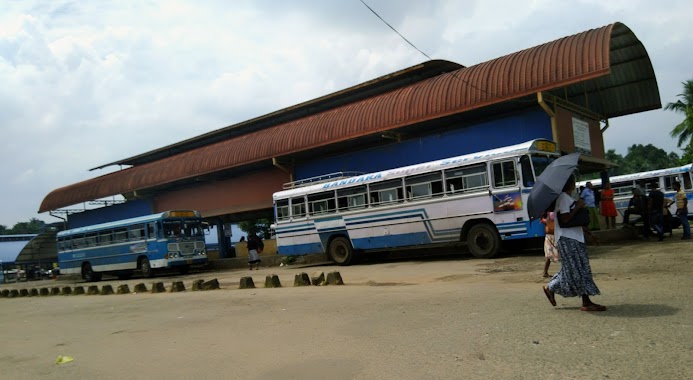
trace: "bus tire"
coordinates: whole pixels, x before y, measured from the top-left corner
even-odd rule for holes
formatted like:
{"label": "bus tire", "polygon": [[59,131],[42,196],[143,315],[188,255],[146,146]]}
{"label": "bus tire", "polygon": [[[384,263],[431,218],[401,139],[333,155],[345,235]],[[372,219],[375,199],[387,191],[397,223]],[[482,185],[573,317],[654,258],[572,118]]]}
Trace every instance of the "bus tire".
{"label": "bus tire", "polygon": [[467,244],[470,251],[476,258],[493,258],[498,252],[500,248],[501,242],[500,236],[494,227],[486,223],[479,223],[471,227],[467,235]]}
{"label": "bus tire", "polygon": [[141,257],[139,266],[141,270],[143,277],[148,278],[150,278],[154,276],[154,270],[151,266],[150,262],[147,257]]}
{"label": "bus tire", "polygon": [[328,253],[331,260],[337,264],[343,266],[351,265],[350,264],[354,258],[354,251],[352,246],[350,242],[347,238],[339,236],[333,239],[330,243],[328,249]]}
{"label": "bus tire", "polygon": [[188,274],[190,270],[190,266],[188,265],[183,265],[178,269],[178,273],[182,275],[184,275]]}
{"label": "bus tire", "polygon": [[94,272],[90,263],[86,262],[87,263],[83,263],[81,271],[81,278],[87,282],[93,282],[100,281],[101,279],[101,274],[99,273]]}

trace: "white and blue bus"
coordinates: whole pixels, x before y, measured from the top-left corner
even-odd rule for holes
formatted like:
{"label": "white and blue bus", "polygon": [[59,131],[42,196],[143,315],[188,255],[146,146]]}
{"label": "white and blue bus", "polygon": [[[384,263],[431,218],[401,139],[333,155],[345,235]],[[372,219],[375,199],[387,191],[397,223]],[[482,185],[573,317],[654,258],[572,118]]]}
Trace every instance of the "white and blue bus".
{"label": "white and blue bus", "polygon": [[[693,215],[693,163],[682,166],[615,176],[609,178],[610,185],[614,192],[614,200],[618,213],[618,222],[621,222],[625,211],[628,207],[629,202],[633,195],[632,190],[637,187],[642,189],[646,196],[655,185],[663,192],[665,197],[672,201],[674,198],[675,192],[672,185],[676,182],[680,183],[682,188],[686,194],[688,201],[688,214],[689,220]],[[601,179],[594,179],[587,181],[583,181],[578,184],[581,186],[585,186],[587,182],[591,182],[595,189],[603,189],[603,184]],[[676,207],[674,202],[670,207],[670,212],[674,214]]]}
{"label": "white and blue bus", "polygon": [[488,258],[496,256],[503,240],[525,239],[544,236],[543,226],[537,221],[530,221],[525,205],[536,177],[558,156],[555,143],[548,140],[538,139],[526,143],[378,172],[336,179],[330,174],[325,176],[329,181],[318,183],[321,178],[313,178],[286,184],[285,189],[273,195],[275,218],[274,231],[280,255],[297,255],[325,253],[337,264],[348,265],[354,257],[354,251],[374,252],[403,248],[458,244],[465,241],[475,257]]}
{"label": "white and blue bus", "polygon": [[182,273],[187,273],[191,266],[205,264],[207,260],[205,241],[205,224],[202,220],[199,212],[190,210],[177,210],[61,231],[57,235],[58,260],[61,274],[80,274],[85,281],[99,281],[105,272],[121,278],[128,278],[138,269],[144,277],[152,277],[158,269],[168,268],[175,269]]}

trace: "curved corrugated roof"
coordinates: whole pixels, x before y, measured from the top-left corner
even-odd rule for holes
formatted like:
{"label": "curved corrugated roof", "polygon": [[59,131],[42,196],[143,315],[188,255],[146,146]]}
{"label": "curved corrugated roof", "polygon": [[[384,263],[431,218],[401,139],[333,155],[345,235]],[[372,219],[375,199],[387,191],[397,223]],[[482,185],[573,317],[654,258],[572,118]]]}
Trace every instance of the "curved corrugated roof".
{"label": "curved corrugated roof", "polygon": [[402,127],[467,111],[544,91],[561,90],[555,94],[606,117],[613,117],[662,107],[654,71],[644,47],[628,27],[619,22],[600,28],[587,31],[473,66],[442,74],[411,85],[319,113],[202,147],[170,157],[60,188],[49,193],[42,202],[39,213],[95,199],[159,186],[252,163]]}

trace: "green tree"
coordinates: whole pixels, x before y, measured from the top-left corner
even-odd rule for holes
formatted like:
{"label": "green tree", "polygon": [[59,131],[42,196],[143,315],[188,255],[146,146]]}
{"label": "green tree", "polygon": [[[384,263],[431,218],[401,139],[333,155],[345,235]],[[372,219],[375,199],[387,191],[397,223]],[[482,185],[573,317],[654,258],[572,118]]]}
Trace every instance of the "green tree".
{"label": "green tree", "polygon": [[644,145],[640,144],[635,144],[628,148],[628,152],[624,158],[622,169],[624,173],[633,173],[661,169],[680,165],[680,159],[677,153],[668,153],[662,149],[656,147],[651,144]]}
{"label": "green tree", "polygon": [[691,139],[693,136],[693,80],[689,80],[682,83],[684,89],[683,93],[677,95],[680,99],[675,102],[671,102],[666,105],[664,109],[684,114],[684,120],[671,131],[671,137],[678,137],[678,147],[686,146],[693,143]]}
{"label": "green tree", "polygon": [[38,234],[43,230],[45,226],[45,222],[35,218],[31,218],[28,222],[19,222],[14,225],[12,229],[9,230],[7,234]]}
{"label": "green tree", "polygon": [[262,239],[269,239],[271,235],[270,228],[271,220],[264,218],[240,222],[239,221],[238,226],[243,232],[249,235],[254,233]]}
{"label": "green tree", "polygon": [[[627,173],[624,170],[624,165],[625,161],[623,156],[615,152],[615,149],[610,149],[606,152],[605,157],[606,159],[618,165],[617,167],[609,168],[608,173],[610,177],[625,174]],[[594,177],[593,175],[590,179]]]}
{"label": "green tree", "polygon": [[8,230],[6,226],[4,225],[0,225],[0,235],[4,235],[8,234],[7,232]]}

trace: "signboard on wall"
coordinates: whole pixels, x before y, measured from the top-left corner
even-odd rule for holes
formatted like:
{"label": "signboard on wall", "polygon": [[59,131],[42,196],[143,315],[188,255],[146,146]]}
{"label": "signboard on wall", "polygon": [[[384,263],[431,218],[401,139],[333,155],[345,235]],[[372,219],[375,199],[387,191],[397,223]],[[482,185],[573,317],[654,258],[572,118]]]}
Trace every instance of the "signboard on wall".
{"label": "signboard on wall", "polygon": [[572,121],[573,137],[574,141],[575,151],[587,154],[591,154],[592,152],[590,140],[589,126],[588,122],[577,118],[573,116]]}

